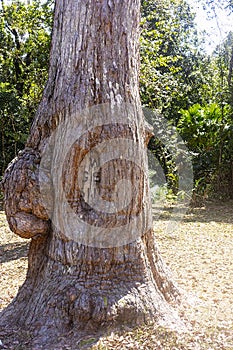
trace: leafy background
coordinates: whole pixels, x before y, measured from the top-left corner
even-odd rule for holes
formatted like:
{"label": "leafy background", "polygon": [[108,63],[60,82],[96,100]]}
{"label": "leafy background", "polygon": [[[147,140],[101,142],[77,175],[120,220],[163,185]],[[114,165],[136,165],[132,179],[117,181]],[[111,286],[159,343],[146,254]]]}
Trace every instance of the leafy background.
{"label": "leafy background", "polygon": [[[229,32],[223,43],[219,44],[211,54],[207,54],[203,47],[203,41],[197,33],[195,15],[186,0],[142,0],[140,93],[143,105],[166,117],[177,129],[190,150],[194,168],[194,179],[193,202],[197,204],[210,197],[226,198],[233,197],[233,78],[233,32]],[[9,4],[1,0],[0,19],[0,132],[1,136],[0,153],[0,175],[2,175],[8,164],[24,146],[35,113],[47,80],[53,9],[53,0],[42,1],[37,0],[29,1],[13,1]],[[164,169],[167,179],[174,179],[167,184],[175,194],[176,182],[174,165],[166,154],[166,147],[153,138],[149,146]],[[227,11],[232,12],[232,1],[221,0],[217,6],[227,7]],[[216,5],[214,1],[208,0],[203,4],[212,8]],[[153,123],[157,121],[149,120]]]}

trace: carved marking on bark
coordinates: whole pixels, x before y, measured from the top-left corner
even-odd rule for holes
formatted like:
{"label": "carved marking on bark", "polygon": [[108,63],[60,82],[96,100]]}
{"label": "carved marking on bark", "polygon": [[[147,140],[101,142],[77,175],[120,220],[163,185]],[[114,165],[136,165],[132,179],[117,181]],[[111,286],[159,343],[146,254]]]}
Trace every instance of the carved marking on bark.
{"label": "carved marking on bark", "polygon": [[[67,200],[70,205],[82,219],[92,225],[108,228],[126,225],[132,216],[139,215],[142,209],[142,200],[144,177],[142,170],[134,163],[125,159],[118,159],[112,160],[100,168],[99,181],[96,185],[85,189],[85,180],[83,188],[80,188],[79,182],[77,178],[77,171],[80,167],[84,157],[97,145],[115,138],[133,139],[133,134],[128,125],[114,124],[100,126],[82,136],[74,145],[68,154],[63,167],[63,185],[67,196]],[[99,211],[90,206],[91,196],[94,196],[93,200],[98,197],[96,193],[92,193],[92,191],[99,192],[99,197],[107,202],[114,202],[115,187],[119,181],[128,179],[134,189],[134,193],[131,195],[132,201],[124,208],[119,211],[115,210],[112,214],[101,211],[100,201],[97,202]],[[92,154],[89,166],[93,175],[93,161],[98,161],[98,154],[95,160]],[[88,203],[84,198],[86,194],[88,198]],[[123,150],[122,154],[125,155],[126,150]],[[128,195],[123,193],[122,196]]]}

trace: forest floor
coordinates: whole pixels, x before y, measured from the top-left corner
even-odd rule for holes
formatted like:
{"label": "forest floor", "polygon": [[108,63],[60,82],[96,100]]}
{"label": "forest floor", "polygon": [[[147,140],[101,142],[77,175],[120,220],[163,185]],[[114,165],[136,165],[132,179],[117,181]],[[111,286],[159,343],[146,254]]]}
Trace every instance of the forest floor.
{"label": "forest floor", "polygon": [[[163,209],[162,213],[155,223],[155,232],[158,244],[163,257],[170,268],[176,281],[189,297],[192,303],[183,305],[178,311],[183,318],[193,327],[187,334],[177,334],[166,329],[158,328],[153,325],[141,327],[137,329],[125,331],[118,334],[112,334],[100,339],[97,344],[95,338],[82,339],[75,347],[65,346],[61,349],[91,349],[95,350],[122,349],[174,350],[178,349],[189,350],[233,350],[233,201],[226,202],[208,202],[205,207],[190,209],[183,219],[176,231],[167,233],[167,225],[171,220],[171,208],[167,207]],[[0,310],[8,305],[16,294],[19,286],[23,283],[26,274],[28,241],[19,238],[9,231],[3,212],[0,212]],[[0,349],[11,349],[17,350],[30,349],[27,345],[28,339],[19,341],[13,334],[6,339],[4,334],[0,332]]]}

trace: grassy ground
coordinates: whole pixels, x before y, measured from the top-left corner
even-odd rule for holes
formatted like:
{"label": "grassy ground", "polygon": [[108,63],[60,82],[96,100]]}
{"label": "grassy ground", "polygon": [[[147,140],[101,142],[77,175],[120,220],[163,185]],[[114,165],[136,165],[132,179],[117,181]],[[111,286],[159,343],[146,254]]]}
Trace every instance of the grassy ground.
{"label": "grassy ground", "polygon": [[[158,244],[164,259],[170,267],[177,282],[184,289],[192,304],[182,306],[178,311],[192,326],[192,330],[187,334],[177,335],[170,331],[161,328],[157,328],[153,325],[117,334],[111,334],[107,337],[101,339],[92,347],[96,350],[113,349],[144,349],[173,350],[177,349],[204,350],[219,349],[233,350],[233,201],[222,203],[210,203],[205,207],[190,210],[176,231],[167,233],[167,225],[170,220],[170,209],[164,210],[155,225],[155,232]],[[1,266],[0,283],[1,287],[0,294],[0,308],[4,307],[11,301],[25,277],[27,262],[27,253],[28,245],[26,241],[17,237],[10,232],[6,224],[4,214],[0,212],[0,258]],[[14,342],[11,336],[7,341],[0,332],[0,349],[30,349],[23,345],[23,340]],[[81,340],[71,347],[63,345],[62,349],[69,349],[90,348],[95,339],[89,338]]]}

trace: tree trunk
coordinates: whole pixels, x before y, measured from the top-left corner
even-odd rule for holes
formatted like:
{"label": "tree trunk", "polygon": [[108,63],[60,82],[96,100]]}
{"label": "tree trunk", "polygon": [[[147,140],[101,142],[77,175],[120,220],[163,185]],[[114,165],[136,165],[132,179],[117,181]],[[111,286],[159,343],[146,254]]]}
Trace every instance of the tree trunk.
{"label": "tree trunk", "polygon": [[[145,127],[140,105],[138,77],[139,65],[139,34],[140,0],[78,0],[56,1],[50,63],[49,78],[31,130],[30,136],[25,148],[9,166],[4,176],[5,208],[10,228],[21,237],[31,238],[27,278],[16,298],[2,313],[1,323],[12,322],[35,331],[37,341],[48,346],[57,336],[74,330],[78,335],[124,324],[131,325],[152,321],[180,327],[181,323],[168,303],[177,301],[179,293],[163,263],[156,247],[151,226],[151,217],[146,171],[145,146],[149,138]],[[81,169],[81,174],[95,176],[95,185],[90,185],[85,178],[83,188],[77,185],[79,178],[75,169]],[[98,145],[108,142],[107,149],[111,148],[112,158],[105,163],[93,164],[93,159],[98,163],[103,154],[108,154],[105,148]],[[116,188],[127,203],[118,198],[119,209],[111,210]],[[99,192],[98,202],[92,202],[93,191],[88,191],[94,186]],[[113,157],[114,150],[123,146],[123,157]],[[127,199],[129,189],[124,183],[125,178],[131,182],[131,202]],[[47,176],[46,180],[40,180],[40,176]],[[106,203],[111,204],[106,213]],[[119,180],[123,185],[116,187]]]}

